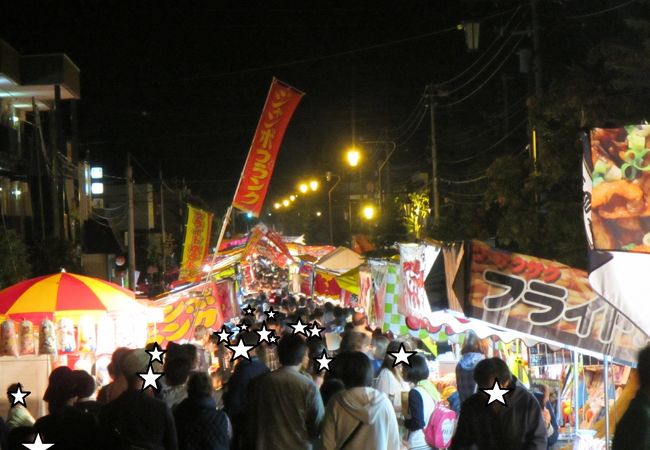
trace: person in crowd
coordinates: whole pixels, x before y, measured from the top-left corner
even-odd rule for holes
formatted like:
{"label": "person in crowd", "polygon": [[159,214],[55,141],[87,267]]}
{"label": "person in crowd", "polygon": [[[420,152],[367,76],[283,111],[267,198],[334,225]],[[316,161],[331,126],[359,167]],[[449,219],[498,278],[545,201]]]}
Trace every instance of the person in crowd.
{"label": "person in crowd", "polygon": [[533,394],[542,408],[542,416],[546,427],[547,437],[547,445],[549,450],[550,450],[557,441],[559,436],[559,429],[554,411],[550,402],[550,390],[548,386],[544,384],[537,384],[533,386]]}
{"label": "person in crowd", "polygon": [[329,403],[323,422],[321,439],[323,450],[332,450],[336,449],[357,450],[373,449],[378,450],[390,450],[399,449],[400,443],[396,416],[391,404],[386,396],[372,387],[373,373],[370,360],[363,352],[346,352],[337,357],[337,369],[346,389],[334,396]]}
{"label": "person in crowd", "polygon": [[377,377],[385,359],[388,345],[389,341],[387,337],[381,334],[373,335],[371,341],[371,348],[372,356],[371,361],[373,368],[373,376]]}
{"label": "person in crowd", "polygon": [[34,428],[41,436],[44,442],[55,442],[59,447],[74,450],[93,448],[97,443],[97,425],[95,419],[90,414],[85,414],[72,406],[76,402],[78,391],[78,377],[66,366],[61,366],[54,369],[50,374],[47,388],[42,399],[48,403],[48,414],[38,419],[34,424]]}
{"label": "person in crowd", "polygon": [[475,392],[477,387],[473,376],[475,367],[481,360],[485,359],[485,355],[481,347],[481,341],[472,331],[466,336],[464,344],[461,350],[461,357],[455,369],[456,375],[457,390],[459,394],[461,404],[471,396]]}
{"label": "person in crowd", "polygon": [[[248,393],[251,382],[262,375],[270,371],[260,360],[257,355],[257,349],[254,348],[249,352],[250,360],[240,359],[227,383],[226,390],[223,396],[224,409],[232,422],[233,428],[233,444],[234,448],[243,448],[242,444],[246,430],[244,424],[244,412],[248,402]],[[257,342],[257,334],[253,332],[247,331],[239,334],[239,338],[247,345],[254,346]]]}
{"label": "person in crowd", "polygon": [[207,373],[212,363],[211,354],[209,348],[209,341],[211,333],[209,331],[204,325],[199,325],[195,327],[194,332],[193,339],[191,343],[197,347],[198,359],[198,371],[204,371]]}
{"label": "person in crowd", "polygon": [[615,428],[612,450],[620,450],[646,449],[650,448],[650,345],[642,349],[638,355],[637,370],[639,382],[639,389],[620,420]]}
{"label": "person in crowd", "polygon": [[150,361],[150,355],[143,349],[136,349],[130,351],[123,359],[122,371],[128,382],[128,389],[117,398],[103,407],[99,417],[103,450],[133,448],[178,450],[177,435],[174,420],[170,411],[164,401],[154,398],[150,388],[142,392],[144,381],[138,374],[147,373]]}
{"label": "person in crowd", "polygon": [[363,308],[355,308],[352,315],[352,319],[353,331],[365,334],[369,340],[372,338],[372,331],[368,327],[368,321],[367,316]]}
{"label": "person in crowd", "polygon": [[182,355],[190,361],[190,367],[191,365],[190,371],[195,371],[199,370],[200,362],[199,354],[199,350],[194,344],[186,343],[180,345],[180,351]]}
{"label": "person in crowd", "polygon": [[[304,340],[298,335],[287,335],[279,340],[278,352],[281,367],[277,370],[261,376],[253,383],[247,416],[250,420],[250,434],[251,440],[245,448],[260,450],[312,450],[313,442],[318,437],[324,413],[323,403],[315,383],[307,376],[300,373],[300,367],[307,349]],[[271,408],[278,413],[271,412]]]}
{"label": "person in crowd", "polygon": [[8,430],[18,427],[23,426],[31,427],[34,424],[35,420],[26,407],[21,403],[13,404],[14,398],[11,394],[12,392],[16,392],[19,386],[18,382],[9,386],[7,390],[7,396],[10,407],[9,408],[6,423]]}
{"label": "person in crowd", "polygon": [[323,382],[320,388],[320,392],[324,407],[328,405],[330,400],[338,393],[344,390],[345,388],[343,381],[337,378],[330,378]]}
{"label": "person in crowd", "polygon": [[328,327],[331,325],[334,320],[334,307],[333,303],[329,302],[325,302],[323,306],[323,315],[322,319],[323,323],[323,326]]}
{"label": "person in crowd", "polygon": [[96,420],[102,405],[95,400],[97,387],[95,379],[87,372],[83,370],[74,370],[73,374],[75,381],[75,392],[76,400],[73,406],[84,414],[91,414],[94,418]]}
{"label": "person in crowd", "polygon": [[1,416],[0,419],[0,450],[8,448],[9,429],[6,424],[3,418]]}
{"label": "person in crowd", "polygon": [[342,337],[339,349],[339,353],[348,352],[357,352],[368,353],[370,349],[370,340],[369,335],[364,333],[360,333],[355,331],[348,331],[343,334]]}
{"label": "person in crowd", "polygon": [[404,425],[407,431],[406,442],[408,449],[431,450],[431,448],[425,441],[424,431],[437,404],[440,400],[440,395],[433,383],[429,379],[429,369],[427,361],[424,355],[417,353],[409,358],[411,364],[404,368],[404,372],[405,380],[413,385],[408,395],[408,412],[404,421]]}
{"label": "person in crowd", "polygon": [[[394,357],[390,354],[398,351],[405,342],[398,340],[394,340],[388,344],[385,356],[376,381],[376,389],[385,394],[391,402],[395,411],[399,417],[402,413],[402,392],[409,391],[409,384],[403,379],[401,366],[394,366]],[[405,345],[405,349],[409,352],[410,348]]]}
{"label": "person in crowd", "polygon": [[[280,367],[277,351],[277,345],[268,343],[269,342],[264,341],[257,347],[260,360],[267,366],[270,371],[275,370]],[[276,321],[266,323],[267,329],[273,331],[275,336],[279,338],[281,334],[281,325]]]}
{"label": "person in crowd", "polygon": [[342,333],[345,327],[346,321],[343,308],[340,306],[335,306],[333,312],[333,320],[330,326],[327,331],[334,333]]}
{"label": "person in crowd", "polygon": [[125,378],[122,373],[121,366],[121,360],[130,350],[125,347],[118,347],[113,353],[110,362],[107,367],[108,372],[112,380],[112,382],[102,387],[99,392],[96,400],[102,404],[105,404],[113,400],[123,393],[127,388],[127,383]]}
{"label": "person in crowd", "polygon": [[[8,435],[7,440],[7,444],[6,449],[11,450],[25,450],[24,443],[30,443],[34,442],[36,435],[36,430],[31,426],[20,426],[10,429]],[[0,447],[4,450],[6,447]]]}
{"label": "person in crowd", "polygon": [[177,432],[179,450],[228,450],[230,445],[230,424],[227,416],[222,410],[218,410],[213,395],[213,391],[210,378],[205,372],[200,371],[191,373],[187,385],[187,398],[181,402],[174,411],[174,416]]}
{"label": "person in crowd", "polygon": [[[474,378],[480,391],[475,393],[461,405],[461,410],[451,448],[453,450],[547,450],[547,436],[540,405],[533,395],[512,376],[506,363],[498,358],[489,358],[481,361],[475,366]],[[480,389],[493,389],[497,380],[502,389],[506,387],[509,391],[503,398],[507,406],[498,401],[493,401],[488,405],[489,396]]]}
{"label": "person in crowd", "polygon": [[320,357],[326,348],[322,340],[318,339],[309,339],[307,342],[307,351],[303,360],[302,369],[303,373],[309,376],[314,382],[319,389],[320,389],[323,384],[325,372],[323,371],[318,371],[318,364],[314,359]]}
{"label": "person in crowd", "polygon": [[181,353],[181,354],[164,360],[164,376],[159,379],[160,389],[159,394],[159,398],[163,400],[171,410],[187,397],[187,381],[193,365],[188,355]]}

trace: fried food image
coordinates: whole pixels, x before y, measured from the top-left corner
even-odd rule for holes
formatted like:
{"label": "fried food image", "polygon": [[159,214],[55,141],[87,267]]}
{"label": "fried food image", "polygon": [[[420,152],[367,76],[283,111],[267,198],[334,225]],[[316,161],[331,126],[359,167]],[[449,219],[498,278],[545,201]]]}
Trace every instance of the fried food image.
{"label": "fried food image", "polygon": [[591,199],[591,228],[596,248],[604,250],[620,250],[650,253],[650,125],[633,125],[617,128],[595,128],[590,132],[591,161],[593,165]]}

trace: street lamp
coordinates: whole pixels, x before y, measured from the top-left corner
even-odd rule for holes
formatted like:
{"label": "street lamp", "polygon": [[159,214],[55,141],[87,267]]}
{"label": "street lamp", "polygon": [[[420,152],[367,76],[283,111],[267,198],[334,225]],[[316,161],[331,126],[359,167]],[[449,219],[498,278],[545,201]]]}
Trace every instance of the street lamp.
{"label": "street lamp", "polygon": [[346,160],[349,166],[353,167],[357,167],[359,164],[361,157],[361,153],[358,149],[354,148],[350,148],[346,153]]}
{"label": "street lamp", "polygon": [[313,191],[317,191],[319,187],[319,182],[316,180],[311,180],[309,183],[309,188]]}
{"label": "street lamp", "polygon": [[372,205],[368,204],[370,205],[365,205],[362,210],[362,216],[367,220],[371,220],[375,218],[376,214],[376,208]]}
{"label": "street lamp", "polygon": [[300,192],[304,194],[308,192],[309,186],[308,187],[307,183],[301,183],[298,188]]}
{"label": "street lamp", "polygon": [[284,207],[288,207],[290,205],[290,201],[288,199],[284,199],[282,202],[282,204]]}

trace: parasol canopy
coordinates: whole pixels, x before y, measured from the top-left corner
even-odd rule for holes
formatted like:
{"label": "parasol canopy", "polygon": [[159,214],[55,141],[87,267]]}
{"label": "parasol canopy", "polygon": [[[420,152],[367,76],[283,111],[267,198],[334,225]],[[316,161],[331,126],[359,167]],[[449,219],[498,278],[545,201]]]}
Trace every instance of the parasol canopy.
{"label": "parasol canopy", "polygon": [[76,274],[62,272],[55,274],[42,276],[24,281],[0,291],[0,316],[6,316],[19,320],[26,319],[38,322],[44,319],[53,319],[63,317],[77,319],[82,315],[102,315],[108,313],[130,312],[145,313],[146,307],[137,302],[133,292],[108,281]]}

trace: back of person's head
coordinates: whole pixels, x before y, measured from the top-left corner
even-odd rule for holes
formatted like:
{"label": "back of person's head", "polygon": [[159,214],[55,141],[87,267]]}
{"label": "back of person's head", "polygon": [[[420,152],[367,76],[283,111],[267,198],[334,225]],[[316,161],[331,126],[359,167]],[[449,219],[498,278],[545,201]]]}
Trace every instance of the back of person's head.
{"label": "back of person's head", "polygon": [[192,372],[188,379],[187,386],[188,398],[197,398],[209,396],[212,396],[213,391],[212,382],[210,377],[207,373],[203,372]]}
{"label": "back of person's head", "polygon": [[306,343],[308,351],[308,355],[310,359],[321,356],[323,351],[327,349],[326,348],[325,343],[320,339],[309,339]]}
{"label": "back of person's head", "polygon": [[639,351],[638,358],[637,369],[639,378],[640,386],[643,388],[650,388],[650,345],[649,345]]}
{"label": "back of person's head", "polygon": [[90,374],[83,370],[74,370],[73,374],[75,381],[75,389],[76,387],[75,395],[80,399],[88,398],[92,396],[95,392],[97,388],[97,385],[95,380]]}
{"label": "back of person's head", "polygon": [[381,369],[386,368],[390,370],[394,373],[398,373],[399,366],[396,367],[394,366],[395,358],[390,354],[399,352],[401,346],[404,345],[405,351],[410,351],[410,345],[400,340],[396,339],[388,343],[385,354],[383,364],[382,362]]}
{"label": "back of person's head", "polygon": [[328,406],[327,405],[332,397],[339,392],[345,390],[345,384],[340,379],[336,378],[330,378],[325,380],[320,389],[321,396],[324,406]]}
{"label": "back of person's head", "polygon": [[494,357],[492,358],[484,359],[477,364],[474,371],[474,380],[480,388],[490,388],[494,386],[495,379],[498,380],[500,386],[503,387],[509,385],[512,380],[512,375],[505,361],[499,358]]}
{"label": "back of person's head", "polygon": [[478,337],[474,332],[471,331],[466,335],[464,343],[461,349],[461,355],[464,355],[468,353],[481,353],[485,354],[482,346],[481,341]]}
{"label": "back of person's head", "polygon": [[369,344],[370,340],[367,334],[353,331],[348,331],[343,333],[340,345],[339,352],[364,352]]}
{"label": "back of person's head", "polygon": [[355,327],[362,326],[366,325],[367,318],[363,309],[358,309],[360,310],[355,310],[352,316],[352,322]]}
{"label": "back of person's head", "polygon": [[171,363],[166,365],[165,372],[165,378],[169,385],[174,386],[178,386],[184,384],[187,380],[192,369],[192,361],[186,357],[173,359]]}
{"label": "back of person's head", "polygon": [[278,349],[278,357],[279,361],[282,366],[296,366],[302,363],[307,348],[304,340],[298,334],[291,334],[283,337],[279,340]]}
{"label": "back of person's head", "polygon": [[14,383],[10,385],[9,385],[6,392],[7,396],[8,399],[10,404],[13,404],[13,396],[10,394],[13,392],[15,393],[20,386],[22,391],[22,385],[19,383]]}
{"label": "back of person's head", "polygon": [[184,356],[180,356],[185,358],[189,360],[191,364],[191,369],[198,365],[199,359],[198,348],[193,344],[187,343],[181,345],[181,351]]}
{"label": "back of person's head", "polygon": [[335,318],[340,318],[344,316],[344,312],[342,307],[338,306],[335,306],[333,310],[333,314]]}
{"label": "back of person's head", "polygon": [[[238,334],[238,338],[242,340],[243,341],[245,345],[252,346],[256,346],[258,342],[258,336],[255,332],[251,331],[245,331]],[[252,349],[251,352],[252,352],[256,349]]]}
{"label": "back of person's head", "polygon": [[205,337],[207,334],[207,329],[204,325],[199,325],[195,327],[194,332],[194,339],[197,341],[202,341]]}
{"label": "back of person's head", "polygon": [[[147,373],[150,362],[150,355],[143,349],[135,349],[129,351],[124,358],[122,365],[123,374],[127,380],[131,388],[139,387],[138,382],[143,380],[136,374],[141,373]],[[167,358],[165,358],[165,359],[167,363]]]}
{"label": "back of person's head", "polygon": [[388,338],[382,335],[373,336],[371,341],[371,345],[373,348],[373,357],[377,360],[383,360],[385,357],[387,349],[389,342]]}
{"label": "back of person's head", "polygon": [[409,382],[413,383],[417,383],[420,381],[428,379],[429,375],[429,369],[428,365],[427,360],[424,355],[417,353],[412,355],[408,358],[410,363],[410,364],[404,367],[404,379]]}
{"label": "back of person's head", "polygon": [[173,359],[177,357],[182,354],[182,346],[179,344],[175,342],[169,342],[166,347],[166,352],[164,356],[164,360]]}
{"label": "back of person's head", "polygon": [[342,380],[347,389],[358,387],[371,387],[373,376],[372,366],[368,356],[361,352],[356,351],[354,352],[344,352],[338,355],[335,360],[337,376]]}
{"label": "back of person's head", "polygon": [[44,394],[43,399],[44,401],[48,402],[50,411],[52,412],[59,409],[76,396],[76,381],[72,370],[66,366],[59,366],[50,373],[48,381],[48,386]]}
{"label": "back of person's head", "polygon": [[333,303],[329,302],[325,302],[323,306],[324,311],[327,312],[333,312],[335,308],[334,307]]}
{"label": "back of person's head", "polygon": [[125,347],[119,347],[112,353],[111,360],[107,367],[108,372],[112,379],[116,379],[122,375],[122,370],[120,366],[121,361],[124,357],[130,350],[129,348]]}

